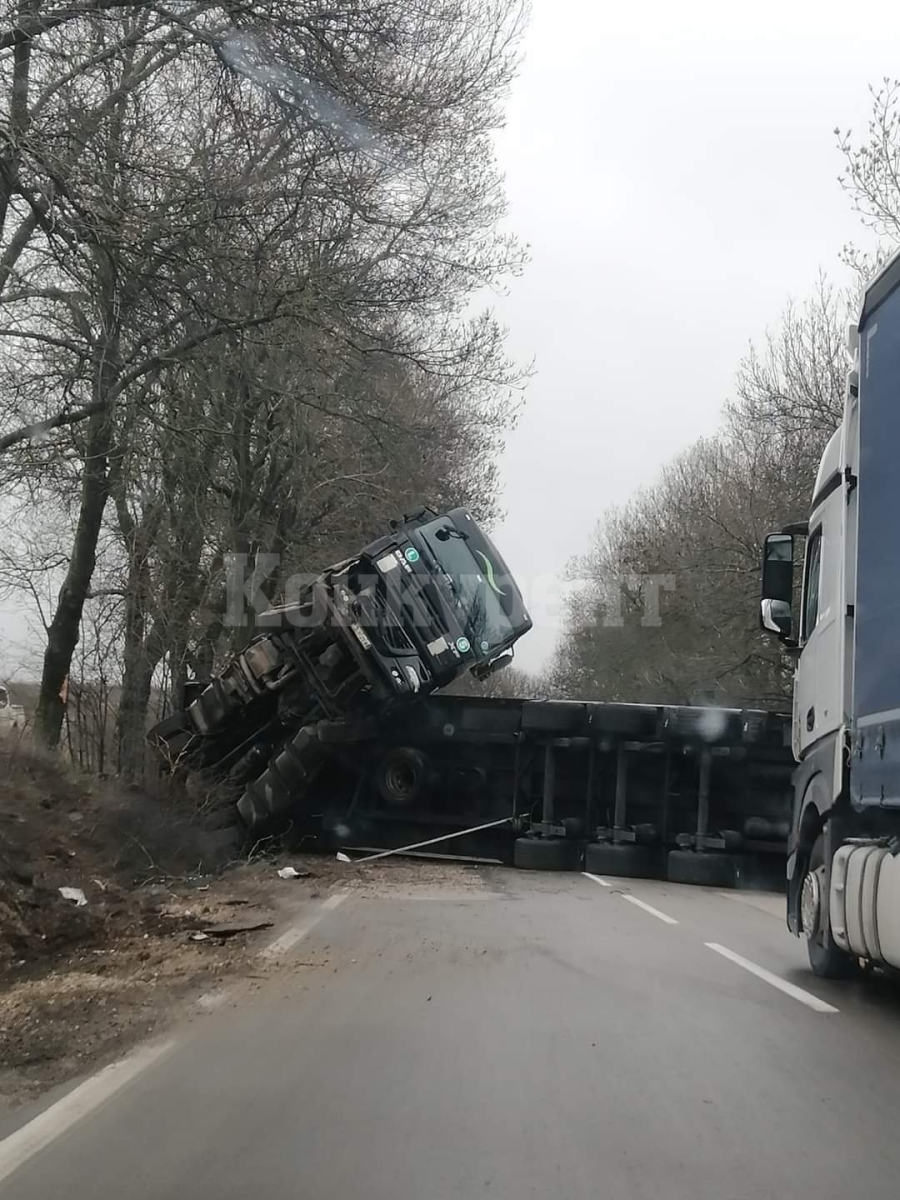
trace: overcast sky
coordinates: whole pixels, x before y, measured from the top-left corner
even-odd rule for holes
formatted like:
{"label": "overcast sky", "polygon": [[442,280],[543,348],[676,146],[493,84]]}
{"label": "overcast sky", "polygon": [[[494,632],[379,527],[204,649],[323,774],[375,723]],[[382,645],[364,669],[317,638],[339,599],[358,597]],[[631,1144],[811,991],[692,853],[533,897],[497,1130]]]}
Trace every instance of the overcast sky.
{"label": "overcast sky", "polygon": [[[844,280],[837,255],[845,241],[868,241],[836,179],[842,167],[833,128],[864,128],[869,110],[868,84],[900,73],[900,10],[896,5],[760,0],[742,6],[703,0],[625,4],[582,0],[534,0],[524,66],[511,98],[508,126],[498,145],[508,181],[511,226],[531,245],[531,265],[497,308],[510,330],[511,349],[522,360],[537,360],[525,410],[503,460],[505,522],[495,533],[501,551],[526,584],[547,570],[562,572],[569,557],[585,550],[598,515],[653,478],[663,463],[700,435],[712,432],[747,344],[776,322],[789,296],[801,299],[811,291],[820,268]],[[536,669],[553,645],[555,631],[543,612],[540,625],[518,650],[521,665]]]}
{"label": "overcast sky", "polygon": [[[864,126],[869,107],[867,84],[900,73],[900,8],[878,1],[861,6],[804,0],[760,0],[741,6],[704,0],[623,4],[597,0],[534,0],[524,65],[511,97],[508,127],[497,143],[508,181],[511,225],[531,247],[531,265],[498,305],[516,358],[537,363],[523,416],[503,459],[505,522],[497,532],[499,547],[531,593],[539,576],[562,573],[569,558],[585,549],[598,515],[653,478],[663,463],[698,436],[712,431],[747,343],[776,321],[788,298],[808,295],[822,266],[840,278],[839,250],[846,241],[864,236],[836,179],[841,166],[833,129]],[[548,604],[534,606],[541,625],[521,644],[521,665],[537,669],[552,648],[556,632]],[[20,637],[22,628],[0,610],[0,643]]]}

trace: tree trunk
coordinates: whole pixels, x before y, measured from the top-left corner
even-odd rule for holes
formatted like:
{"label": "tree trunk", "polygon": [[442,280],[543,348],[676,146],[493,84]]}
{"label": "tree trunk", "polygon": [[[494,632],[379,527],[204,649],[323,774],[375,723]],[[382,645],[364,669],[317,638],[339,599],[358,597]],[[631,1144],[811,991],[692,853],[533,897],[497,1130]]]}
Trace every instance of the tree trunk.
{"label": "tree trunk", "polygon": [[145,667],[145,617],[143,579],[145,561],[136,544],[136,539],[132,537],[124,619],[123,676],[116,721],[117,771],[129,781],[141,776],[143,761],[143,721],[142,694],[146,686],[148,700],[152,668],[148,672]]}
{"label": "tree trunk", "polygon": [[158,510],[150,513],[147,520],[132,539],[125,626],[124,670],[117,724],[118,759],[119,771],[126,779],[133,780],[143,777],[145,762],[145,735],[154,674],[170,646],[173,636],[184,641],[191,614],[199,603],[200,554],[176,554],[162,589],[162,603],[148,632],[147,606],[150,584],[147,575],[147,559],[150,546],[156,535]]}
{"label": "tree trunk", "polygon": [[143,778],[145,763],[145,748],[146,716],[151,695],[153,675],[159,660],[155,663],[142,645],[127,667],[117,717],[118,771],[127,782]]}
{"label": "tree trunk", "polygon": [[99,335],[94,345],[92,400],[97,403],[107,402],[88,420],[84,451],[84,463],[80,505],[69,565],[48,631],[36,718],[36,739],[41,744],[54,749],[59,745],[65,706],[61,695],[79,639],[84,605],[89,596],[104,513],[110,492],[109,463],[114,424],[111,396],[120,368],[119,325],[119,306],[114,268],[98,249],[97,264],[102,280],[104,306]]}
{"label": "tree trunk", "polygon": [[36,718],[36,736],[39,743],[51,748],[58,747],[65,708],[61,692],[70,671],[73,656],[79,640],[82,615],[89,592],[96,561],[96,552],[108,495],[108,462],[111,434],[111,416],[107,410],[94,415],[89,422],[80,507],[69,565],[48,631]]}

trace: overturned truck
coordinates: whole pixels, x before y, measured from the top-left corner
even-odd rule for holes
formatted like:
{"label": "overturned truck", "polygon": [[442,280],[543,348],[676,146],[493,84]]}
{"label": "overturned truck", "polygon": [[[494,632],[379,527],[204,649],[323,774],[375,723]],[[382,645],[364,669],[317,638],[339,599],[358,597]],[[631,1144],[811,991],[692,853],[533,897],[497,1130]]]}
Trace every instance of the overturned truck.
{"label": "overturned truck", "polygon": [[391,525],[390,531],[353,557],[329,567],[303,588],[294,602],[262,613],[255,622],[260,633],[205,686],[194,686],[194,699],[154,728],[148,735],[173,768],[204,773],[238,793],[235,809],[247,830],[261,832],[302,815],[325,768],[377,738],[380,724],[398,709],[449,684],[468,671],[483,679],[512,660],[514,642],[532,627],[520,591],[492,543],[467,510],[459,508],[440,516],[426,508]]}
{"label": "overturned truck", "polygon": [[149,735],[173,768],[207,777],[216,783],[224,826],[239,824],[253,838],[288,827],[308,845],[368,851],[447,839],[428,851],[509,863],[524,868],[652,877],[719,886],[783,879],[790,814],[791,763],[789,718],[768,712],[714,708],[477,698],[436,694],[468,671],[482,680],[511,661],[514,643],[532,626],[520,592],[497,550],[465,509],[438,516],[426,509],[405,519],[355,557],[325,570],[294,602],[261,615],[258,635],[221,672]]}

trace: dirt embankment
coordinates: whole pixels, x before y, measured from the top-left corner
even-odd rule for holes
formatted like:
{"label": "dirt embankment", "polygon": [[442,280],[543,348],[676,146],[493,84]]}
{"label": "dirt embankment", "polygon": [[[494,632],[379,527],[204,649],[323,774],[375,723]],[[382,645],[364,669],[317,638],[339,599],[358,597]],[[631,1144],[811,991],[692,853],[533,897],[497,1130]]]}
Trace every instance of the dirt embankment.
{"label": "dirt embankment", "polygon": [[23,746],[0,745],[0,1108],[29,1097],[154,1030],[186,993],[248,970],[253,933],[230,931],[236,927],[268,924],[274,919],[268,902],[272,864],[242,867],[223,874],[221,856],[183,801],[163,795],[155,797],[105,784],[95,787]]}
{"label": "dirt embankment", "polygon": [[[338,863],[334,857],[258,857],[251,862],[227,863],[186,798],[163,793],[153,796],[111,783],[96,784],[60,769],[55,760],[0,742],[0,1113],[115,1057],[137,1041],[171,1023],[190,997],[217,991],[245,978],[253,990],[284,968],[257,953],[273,935],[265,929],[333,890],[348,892],[361,901],[388,893],[481,889],[482,874],[470,867],[390,859],[367,866]],[[301,877],[283,881],[276,872],[289,863]],[[83,893],[84,904],[62,896],[60,887]]]}

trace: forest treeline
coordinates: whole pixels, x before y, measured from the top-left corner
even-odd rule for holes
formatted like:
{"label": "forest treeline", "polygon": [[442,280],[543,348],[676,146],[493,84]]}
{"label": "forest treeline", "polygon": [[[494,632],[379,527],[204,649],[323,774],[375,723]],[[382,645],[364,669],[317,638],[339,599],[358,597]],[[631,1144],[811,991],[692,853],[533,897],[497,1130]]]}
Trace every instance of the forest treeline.
{"label": "forest treeline", "polygon": [[[720,431],[693,444],[667,465],[654,484],[600,518],[586,552],[571,567],[571,577],[579,582],[567,605],[562,636],[546,676],[530,685],[535,693],[591,699],[667,703],[708,703],[790,709],[791,667],[777,642],[758,630],[761,543],[767,533],[807,517],[821,452],[840,422],[848,367],[847,328],[857,314],[861,289],[877,267],[900,246],[900,83],[886,79],[872,94],[871,122],[861,138],[836,129],[837,149],[845,167],[839,179],[877,252],[866,255],[848,244],[841,253],[843,271],[854,283],[839,289],[821,274],[804,303],[789,303],[763,341],[753,344],[737,367],[732,397],[725,403]],[[647,595],[648,587],[658,596],[658,621],[646,620]]]}

